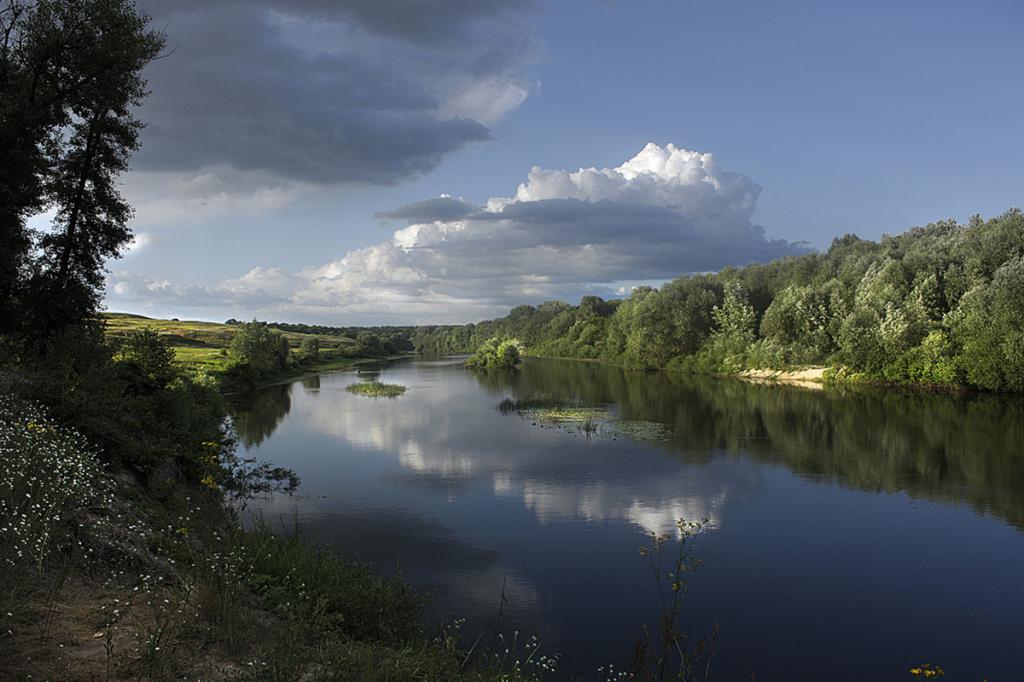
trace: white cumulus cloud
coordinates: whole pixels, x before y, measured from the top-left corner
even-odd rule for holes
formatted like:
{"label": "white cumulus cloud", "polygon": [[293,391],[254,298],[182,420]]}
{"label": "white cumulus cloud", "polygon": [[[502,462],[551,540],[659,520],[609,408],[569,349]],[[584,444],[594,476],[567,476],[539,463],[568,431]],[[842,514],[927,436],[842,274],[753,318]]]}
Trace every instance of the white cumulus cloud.
{"label": "white cumulus cloud", "polygon": [[[504,313],[510,306],[556,298],[573,301],[586,294],[620,295],[638,281],[662,281],[685,273],[713,271],[725,266],[760,262],[803,251],[799,246],[770,238],[751,220],[761,188],[749,176],[721,170],[712,154],[652,143],[615,168],[582,168],[574,171],[533,168],[511,197],[494,197],[480,207],[448,195],[378,214],[385,219],[404,222],[387,241],[352,251],[336,259],[293,273],[263,266],[209,289],[209,299],[256,303],[277,318],[417,322],[469,321]],[[152,292],[152,287],[134,286],[133,291]]]}

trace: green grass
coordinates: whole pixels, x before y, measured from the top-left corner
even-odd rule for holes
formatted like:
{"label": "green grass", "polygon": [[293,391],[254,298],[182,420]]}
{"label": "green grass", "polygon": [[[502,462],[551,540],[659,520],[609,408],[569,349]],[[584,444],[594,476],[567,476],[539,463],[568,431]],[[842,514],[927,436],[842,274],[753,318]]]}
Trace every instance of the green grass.
{"label": "green grass", "polygon": [[[137,315],[121,313],[104,313],[107,334],[113,337],[147,329],[155,331],[163,337],[174,350],[177,359],[191,369],[212,372],[223,371],[226,367],[226,357],[220,352],[229,346],[236,330],[235,326],[218,323],[198,321],[155,319]],[[347,352],[354,344],[352,338],[281,331],[285,335],[294,356],[303,340],[309,337],[319,338],[321,359],[316,366],[343,366],[351,362],[351,357]]]}
{"label": "green grass", "polygon": [[184,346],[174,346],[175,357],[182,364],[198,370],[204,370],[208,372],[221,370],[224,366],[225,358],[220,348],[200,348]]}
{"label": "green grass", "polygon": [[406,392],[406,387],[398,384],[388,384],[375,381],[352,384],[346,387],[346,390],[354,394],[372,397],[386,397],[391,398],[400,396]]}

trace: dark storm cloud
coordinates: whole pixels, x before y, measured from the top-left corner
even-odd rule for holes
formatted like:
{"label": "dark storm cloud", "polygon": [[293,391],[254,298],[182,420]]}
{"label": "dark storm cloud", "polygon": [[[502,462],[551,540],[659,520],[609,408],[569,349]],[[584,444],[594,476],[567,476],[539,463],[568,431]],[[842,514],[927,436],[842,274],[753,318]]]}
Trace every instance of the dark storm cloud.
{"label": "dark storm cloud", "polygon": [[454,221],[478,213],[479,209],[466,201],[446,196],[408,204],[395,209],[376,213],[375,217],[388,220],[401,220],[411,224],[416,223],[438,221]]}
{"label": "dark storm cloud", "polygon": [[430,170],[447,154],[467,144],[490,138],[486,124],[520,103],[528,91],[521,68],[533,55],[531,33],[520,17],[532,3],[456,0],[405,3],[397,0],[354,2],[264,0],[204,2],[151,0],[143,6],[154,18],[153,25],[168,34],[169,53],[149,67],[151,93],[141,115],[148,125],[135,166],[140,171],[195,172],[203,168],[228,167],[311,184],[363,183],[390,184]]}

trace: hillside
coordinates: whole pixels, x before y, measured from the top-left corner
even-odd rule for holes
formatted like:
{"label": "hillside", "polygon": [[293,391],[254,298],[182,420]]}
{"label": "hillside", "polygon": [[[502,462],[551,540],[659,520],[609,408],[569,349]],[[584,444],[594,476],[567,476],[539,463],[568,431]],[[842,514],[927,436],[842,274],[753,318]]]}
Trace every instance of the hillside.
{"label": "hillside", "polygon": [[[127,313],[104,313],[102,317],[105,323],[107,334],[114,338],[142,330],[153,330],[173,348],[176,358],[184,364],[193,368],[214,371],[222,370],[225,365],[226,351],[237,330],[237,325],[198,321],[156,319]],[[323,360],[342,360],[358,356],[356,340],[345,336],[322,334],[309,334],[282,330],[294,355],[304,340],[311,338],[317,339]]]}

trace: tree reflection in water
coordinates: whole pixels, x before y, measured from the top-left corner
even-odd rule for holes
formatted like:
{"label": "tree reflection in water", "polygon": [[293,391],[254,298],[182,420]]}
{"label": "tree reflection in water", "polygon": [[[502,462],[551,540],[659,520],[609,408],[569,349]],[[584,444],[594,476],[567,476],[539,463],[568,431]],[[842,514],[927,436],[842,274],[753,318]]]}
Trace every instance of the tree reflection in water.
{"label": "tree reflection in water", "polygon": [[1024,528],[1024,399],[1018,396],[937,394],[915,391],[870,389],[814,391],[782,385],[756,385],[736,380],[631,371],[585,362],[533,359],[517,371],[474,373],[478,381],[495,395],[509,391],[516,400],[527,401],[536,396],[560,399],[568,405],[614,405],[621,419],[656,422],[666,425],[671,433],[663,444],[688,462],[707,462],[719,452],[746,453],[761,461],[783,464],[795,472],[870,491],[903,491],[938,501],[970,503],[978,511],[995,514]]}
{"label": "tree reflection in water", "polygon": [[[291,384],[277,384],[262,388],[234,398],[230,402],[230,412],[235,430],[242,445],[247,449],[258,446],[272,434],[288,414],[291,407]],[[319,377],[302,379],[301,384],[307,390],[313,390],[314,382],[317,391],[319,387]]]}

